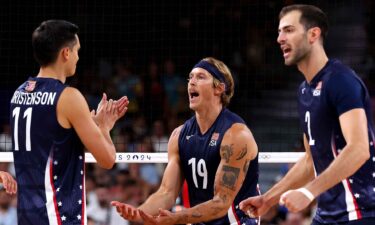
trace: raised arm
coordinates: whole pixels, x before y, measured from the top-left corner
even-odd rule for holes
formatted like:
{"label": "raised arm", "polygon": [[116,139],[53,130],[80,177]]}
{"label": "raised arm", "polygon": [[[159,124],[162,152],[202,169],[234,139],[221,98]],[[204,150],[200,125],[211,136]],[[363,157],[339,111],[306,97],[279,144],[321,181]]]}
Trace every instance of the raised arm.
{"label": "raised arm", "polygon": [[[181,189],[183,181],[183,176],[181,168],[178,146],[178,139],[182,126],[180,126],[173,131],[170,137],[168,144],[168,164],[164,172],[163,178],[159,189],[146,200],[145,203],[140,206],[139,209],[148,214],[154,216],[159,214],[159,208],[168,209],[172,208],[179,193]],[[115,201],[114,200],[111,204],[116,207],[119,214],[124,218],[128,220],[141,222],[142,218],[140,217],[139,210],[132,206],[122,203]]]}
{"label": "raised arm", "polygon": [[250,160],[254,159],[257,154],[257,146],[249,129],[244,124],[235,124],[225,133],[220,149],[221,160],[216,173],[214,188],[214,197],[210,200],[197,205],[191,208],[184,210],[180,212],[172,213],[162,209],[160,216],[155,220],[153,222],[151,217],[147,222],[150,224],[161,224],[165,225],[170,224],[179,224],[196,223],[210,221],[224,216],[228,211],[232,204],[234,199],[241,187],[246,175]]}
{"label": "raised arm", "polygon": [[95,123],[90,112],[86,101],[80,92],[76,88],[67,87],[62,93],[57,105],[57,111],[58,123],[65,128],[74,128],[85,147],[91,152],[99,165],[104,168],[111,169],[115,162],[115,148],[109,133],[118,119],[125,114],[128,102],[121,102],[125,105],[122,111],[116,111],[116,108],[113,104],[112,100],[107,101],[106,96],[103,96],[102,105],[101,109],[97,112],[99,118],[97,119],[98,124]]}

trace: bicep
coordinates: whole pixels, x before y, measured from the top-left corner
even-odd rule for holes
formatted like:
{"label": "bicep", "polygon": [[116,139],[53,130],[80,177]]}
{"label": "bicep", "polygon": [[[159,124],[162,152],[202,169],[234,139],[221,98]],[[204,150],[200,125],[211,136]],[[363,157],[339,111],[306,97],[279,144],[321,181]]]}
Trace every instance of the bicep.
{"label": "bicep", "polygon": [[368,141],[369,143],[368,137],[367,118],[365,112],[363,108],[356,108],[358,109],[353,109],[342,114],[339,118],[341,129],[347,144],[359,144],[368,147]]}
{"label": "bicep", "polygon": [[220,149],[221,160],[216,173],[215,182],[215,191],[214,189],[215,198],[219,199],[225,205],[230,205],[240,189],[246,176],[250,161],[256,157],[257,153],[257,147],[255,141],[252,136],[250,130],[234,125],[224,136]]}
{"label": "bicep", "polygon": [[82,142],[89,151],[102,148],[103,149],[105,143],[104,138],[95,122],[91,117],[89,109],[86,101],[82,95],[78,90],[71,88],[66,88],[62,94],[58,103],[58,112],[59,116],[67,120],[74,129]]}

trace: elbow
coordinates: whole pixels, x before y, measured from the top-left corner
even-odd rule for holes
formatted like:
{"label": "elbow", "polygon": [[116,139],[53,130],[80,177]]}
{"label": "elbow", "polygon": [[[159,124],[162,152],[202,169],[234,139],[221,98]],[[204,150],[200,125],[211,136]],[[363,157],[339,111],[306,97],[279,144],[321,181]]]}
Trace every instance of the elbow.
{"label": "elbow", "polygon": [[114,163],[107,162],[109,163],[105,163],[99,164],[99,166],[105,169],[109,169],[108,170],[113,168],[114,164]]}
{"label": "elbow", "polygon": [[100,162],[98,162],[99,166],[105,169],[112,169],[115,163],[116,158],[116,154],[114,154],[116,153],[112,154],[105,159],[107,160],[103,160]]}
{"label": "elbow", "polygon": [[99,163],[99,166],[105,169],[109,169],[108,170],[113,168],[114,164],[114,162],[101,162],[103,163]]}
{"label": "elbow", "polygon": [[370,159],[370,154],[369,143],[359,143],[355,145],[352,145],[350,148],[350,150],[356,150],[356,157],[358,161],[359,164],[362,165],[368,160]]}
{"label": "elbow", "polygon": [[370,152],[369,145],[364,145],[366,146],[362,146],[361,156],[360,156],[363,161],[364,164],[367,160],[371,159],[370,158]]}
{"label": "elbow", "polygon": [[228,209],[231,207],[231,203],[229,203],[233,201],[227,201],[218,197],[216,195],[212,201],[215,205],[216,210],[217,209],[221,209],[216,212],[215,213],[215,218],[220,218],[224,216],[228,213]]}
{"label": "elbow", "polygon": [[216,207],[221,207],[221,210],[216,214],[215,215],[216,220],[218,218],[225,217],[223,216],[227,215],[228,211],[231,206],[232,205],[221,205],[223,206],[218,206]]}

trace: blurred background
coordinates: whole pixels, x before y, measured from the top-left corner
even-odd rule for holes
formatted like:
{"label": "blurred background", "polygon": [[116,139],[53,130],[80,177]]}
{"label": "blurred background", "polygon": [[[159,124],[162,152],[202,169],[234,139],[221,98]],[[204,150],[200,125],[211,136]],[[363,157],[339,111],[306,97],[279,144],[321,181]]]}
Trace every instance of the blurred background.
{"label": "blurred background", "polygon": [[[323,1],[264,0],[162,1],[148,0],[126,1],[90,1],[86,0],[44,1],[27,1],[1,1],[0,13],[0,151],[12,151],[9,124],[9,103],[15,89],[30,76],[36,76],[39,68],[32,55],[31,33],[43,21],[49,19],[65,19],[80,26],[79,34],[81,45],[77,74],[66,82],[70,85],[76,87],[85,95],[91,109],[95,109],[104,91],[113,99],[126,94],[131,102],[127,115],[116,126],[112,133],[118,152],[165,152],[170,132],[193,114],[188,108],[187,79],[192,66],[204,57],[212,56],[221,60],[229,66],[235,78],[235,94],[228,108],[243,117],[254,135],[261,152],[304,152],[298,120],[296,91],[303,77],[295,67],[285,67],[280,49],[277,43],[278,14],[283,6],[295,3],[315,4],[327,13],[331,26],[325,46],[330,58],[337,58],[351,66],[366,83],[372,96],[375,96],[375,33],[373,28],[375,20],[375,3],[370,0],[339,0]],[[108,202],[115,199],[137,205],[158,187],[165,164],[118,164],[110,171],[102,170],[94,164],[87,164],[87,211],[90,223],[97,225],[130,224],[117,217]],[[309,219],[312,210],[297,214],[287,213],[283,208],[275,208],[263,220],[263,224],[299,225]],[[260,188],[264,192],[287,171],[290,165],[282,164],[260,164]],[[0,189],[0,225],[15,224],[15,198],[4,197]],[[14,173],[12,164],[0,162],[0,169]]]}

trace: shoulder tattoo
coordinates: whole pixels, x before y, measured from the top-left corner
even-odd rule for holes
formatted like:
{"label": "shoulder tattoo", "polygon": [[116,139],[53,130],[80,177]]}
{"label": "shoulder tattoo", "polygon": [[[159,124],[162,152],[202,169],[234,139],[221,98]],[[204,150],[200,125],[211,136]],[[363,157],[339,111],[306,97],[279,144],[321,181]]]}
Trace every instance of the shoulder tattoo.
{"label": "shoulder tattoo", "polygon": [[247,153],[247,145],[245,145],[245,146],[241,151],[236,159],[236,160],[240,160],[245,157],[245,156]]}
{"label": "shoulder tattoo", "polygon": [[224,160],[225,158],[226,163],[228,163],[230,159],[230,158],[233,154],[233,144],[231,145],[226,145],[222,146],[220,150],[221,154],[221,156]]}

